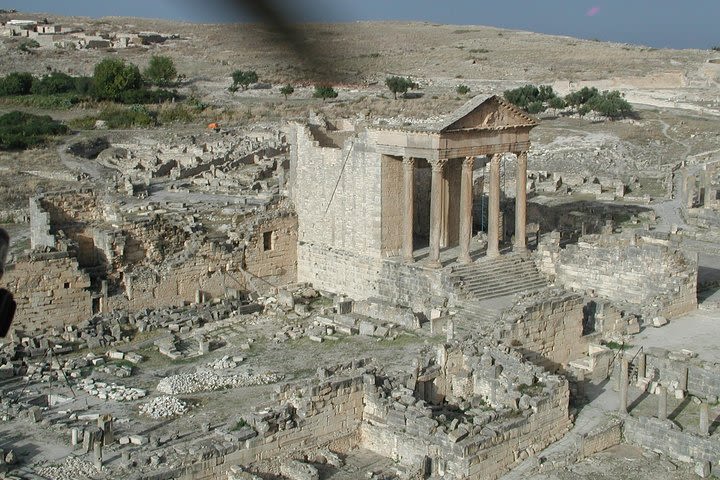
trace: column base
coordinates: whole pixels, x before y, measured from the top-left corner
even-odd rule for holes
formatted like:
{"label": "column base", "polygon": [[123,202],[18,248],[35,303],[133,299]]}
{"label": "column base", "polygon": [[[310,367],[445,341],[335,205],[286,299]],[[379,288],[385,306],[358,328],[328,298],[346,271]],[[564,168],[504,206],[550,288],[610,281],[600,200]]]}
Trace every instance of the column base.
{"label": "column base", "polygon": [[469,254],[465,254],[458,257],[457,261],[458,263],[469,264],[473,262],[472,259]]}
{"label": "column base", "polygon": [[528,250],[527,246],[523,245],[522,246],[514,245],[513,248],[513,252],[516,253],[520,254],[524,254],[528,253],[529,250]]}
{"label": "column base", "polygon": [[493,258],[501,256],[500,255],[500,251],[498,250],[487,250],[486,252],[486,256],[489,257]]}
{"label": "column base", "polygon": [[442,265],[440,261],[438,260],[431,260],[425,265],[429,268],[437,269],[442,268]]}
{"label": "column base", "polygon": [[407,263],[414,263],[415,261],[415,259],[413,255],[404,255],[402,258],[403,261]]}

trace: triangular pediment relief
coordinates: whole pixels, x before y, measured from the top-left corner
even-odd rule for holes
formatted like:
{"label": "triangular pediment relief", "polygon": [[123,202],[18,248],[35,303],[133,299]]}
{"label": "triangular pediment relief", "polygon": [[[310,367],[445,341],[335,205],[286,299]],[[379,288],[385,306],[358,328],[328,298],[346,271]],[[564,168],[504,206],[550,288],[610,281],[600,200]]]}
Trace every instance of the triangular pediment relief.
{"label": "triangular pediment relief", "polygon": [[492,96],[474,103],[470,102],[458,110],[447,120],[441,131],[486,129],[493,130],[537,125],[537,121],[517,108],[496,96]]}

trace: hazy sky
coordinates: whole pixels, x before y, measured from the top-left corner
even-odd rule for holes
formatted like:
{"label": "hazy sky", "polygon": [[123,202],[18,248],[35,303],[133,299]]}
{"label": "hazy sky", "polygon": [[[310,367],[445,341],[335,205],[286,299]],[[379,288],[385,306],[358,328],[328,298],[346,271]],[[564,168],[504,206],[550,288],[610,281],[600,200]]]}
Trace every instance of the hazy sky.
{"label": "hazy sky", "polygon": [[[720,0],[413,0],[286,0],[287,9],[297,21],[413,20],[420,20],[440,23],[485,25],[621,42],[636,43],[657,47],[688,48],[709,48],[720,43]],[[108,15],[133,16],[175,19],[197,22],[224,22],[247,21],[252,17],[239,9],[227,7],[236,3],[231,0],[0,0],[0,8],[37,12],[98,17]]]}

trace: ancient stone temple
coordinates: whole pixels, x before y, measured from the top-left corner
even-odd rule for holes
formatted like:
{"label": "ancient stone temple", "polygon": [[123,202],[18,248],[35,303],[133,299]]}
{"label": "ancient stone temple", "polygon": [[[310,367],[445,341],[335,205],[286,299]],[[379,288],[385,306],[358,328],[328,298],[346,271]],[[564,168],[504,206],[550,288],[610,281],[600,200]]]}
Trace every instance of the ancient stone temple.
{"label": "ancient stone temple", "polygon": [[[475,98],[440,122],[369,127],[358,127],[344,121],[334,124],[295,124],[291,126],[291,195],[297,211],[299,224],[298,249],[298,279],[332,291],[341,291],[359,298],[379,295],[402,301],[404,289],[422,289],[417,273],[424,270],[426,278],[432,278],[428,271],[441,267],[441,251],[457,251],[453,260],[469,264],[472,230],[473,170],[490,163],[487,256],[500,255],[500,164],[505,153],[517,155],[517,178],[526,179],[529,132],[538,122],[497,96]],[[526,181],[517,181],[514,250],[525,251]]]}

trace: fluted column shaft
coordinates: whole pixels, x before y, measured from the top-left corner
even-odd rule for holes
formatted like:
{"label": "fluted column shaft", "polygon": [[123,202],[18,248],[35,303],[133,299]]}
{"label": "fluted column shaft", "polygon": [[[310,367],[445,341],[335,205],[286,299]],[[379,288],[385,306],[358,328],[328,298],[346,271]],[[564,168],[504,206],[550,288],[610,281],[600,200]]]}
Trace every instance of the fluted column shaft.
{"label": "fluted column shaft", "polygon": [[442,212],[443,201],[442,196],[443,188],[444,166],[447,160],[443,159],[430,161],[432,170],[431,191],[430,236],[429,259],[428,266],[435,268],[441,267],[440,258],[441,222],[443,217]]}
{"label": "fluted column shaft", "polygon": [[470,243],[472,235],[472,222],[473,184],[473,173],[474,157],[468,157],[463,160],[461,178],[460,220],[460,236],[459,240],[460,248],[460,253],[458,261],[464,263],[471,263],[470,250]]}
{"label": "fluted column shaft", "polygon": [[488,237],[487,256],[491,257],[495,257],[499,256],[499,226],[500,204],[500,154],[495,154],[491,156],[490,167],[490,184],[489,193],[488,216]]}
{"label": "fluted column shaft", "polygon": [[526,190],[527,176],[527,152],[520,152],[517,156],[516,190],[515,209],[515,237],[514,250],[517,252],[525,252],[527,248],[526,243],[527,203],[527,194]]}
{"label": "fluted column shaft", "polygon": [[403,257],[406,261],[410,262],[414,261],[413,252],[414,252],[413,235],[414,207],[414,169],[415,159],[410,157],[403,158],[403,182],[404,186],[403,193],[404,204],[403,213]]}

